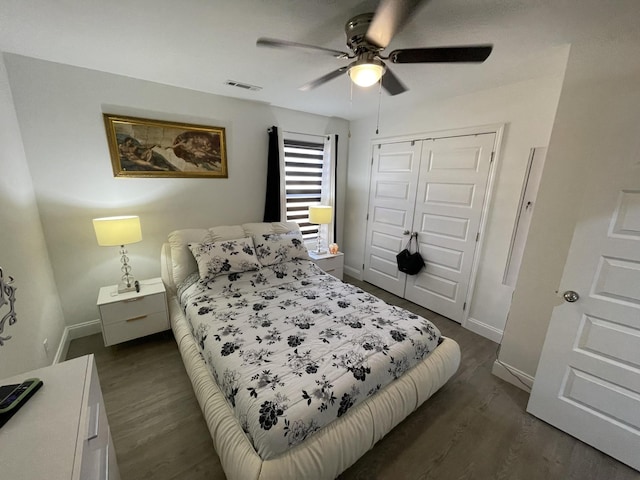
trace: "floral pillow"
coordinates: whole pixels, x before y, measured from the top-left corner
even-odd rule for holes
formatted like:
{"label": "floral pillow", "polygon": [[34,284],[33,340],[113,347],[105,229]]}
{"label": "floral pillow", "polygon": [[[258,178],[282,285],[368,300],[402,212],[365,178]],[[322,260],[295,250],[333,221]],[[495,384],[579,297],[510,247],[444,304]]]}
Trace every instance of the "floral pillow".
{"label": "floral pillow", "polygon": [[261,265],[257,259],[252,238],[242,238],[234,240],[228,240],[206,243],[193,243],[188,245],[198,265],[199,275],[202,280],[211,279],[219,275],[225,275],[230,273],[261,269]]}
{"label": "floral pillow", "polygon": [[254,240],[256,247],[256,251],[259,262],[264,266],[285,262],[296,259],[309,259],[307,248],[305,246],[301,233],[296,231],[284,233],[277,233],[265,234],[254,236]]}

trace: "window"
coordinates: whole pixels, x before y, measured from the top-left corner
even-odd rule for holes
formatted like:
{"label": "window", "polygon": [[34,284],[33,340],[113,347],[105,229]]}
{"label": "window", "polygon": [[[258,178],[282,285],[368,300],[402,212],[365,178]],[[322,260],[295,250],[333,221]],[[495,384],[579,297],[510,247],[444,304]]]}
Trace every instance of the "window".
{"label": "window", "polygon": [[[331,136],[326,140],[322,137],[312,137],[301,140],[284,131],[284,173],[285,208],[286,222],[297,222],[306,242],[316,241],[318,234],[318,225],[309,223],[308,218],[310,206],[322,204],[327,205],[333,205],[334,177],[333,172],[335,163],[332,159],[330,141]],[[333,224],[328,227],[329,234],[322,237],[333,241]]]}

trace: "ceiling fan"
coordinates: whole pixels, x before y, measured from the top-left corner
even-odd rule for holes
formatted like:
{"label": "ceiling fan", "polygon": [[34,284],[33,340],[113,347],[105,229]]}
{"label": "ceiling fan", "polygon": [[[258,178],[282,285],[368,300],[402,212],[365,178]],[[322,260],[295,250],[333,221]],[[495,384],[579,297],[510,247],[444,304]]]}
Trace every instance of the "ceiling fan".
{"label": "ceiling fan", "polygon": [[270,38],[259,38],[256,46],[279,48],[298,48],[331,55],[338,59],[346,59],[354,61],[302,86],[300,90],[307,91],[315,88],[347,72],[354,83],[364,87],[375,84],[381,79],[382,87],[391,95],[396,95],[407,91],[407,87],[398,79],[386,65],[384,61],[395,63],[483,63],[492,52],[492,44],[401,49],[390,52],[386,57],[381,52],[388,46],[392,39],[404,26],[413,12],[417,9],[424,0],[381,0],[375,13],[360,14],[348,20],[345,26],[348,46],[352,52],[345,52],[312,45]]}

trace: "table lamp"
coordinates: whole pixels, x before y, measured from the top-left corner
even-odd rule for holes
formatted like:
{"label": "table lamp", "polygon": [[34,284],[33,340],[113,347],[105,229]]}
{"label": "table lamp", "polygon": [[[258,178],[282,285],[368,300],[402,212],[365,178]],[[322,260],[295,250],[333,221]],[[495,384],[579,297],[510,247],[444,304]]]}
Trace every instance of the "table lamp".
{"label": "table lamp", "polygon": [[136,243],[142,240],[140,221],[138,216],[118,216],[92,219],[98,245],[103,246],[120,246],[121,261],[122,265],[121,270],[123,273],[121,281],[118,285],[118,294],[135,290],[134,282],[134,278],[131,274],[131,269],[125,245],[129,244]]}
{"label": "table lamp", "polygon": [[330,206],[316,205],[318,206],[309,206],[309,222],[313,224],[318,224],[317,250],[312,252],[315,254],[323,254],[328,252],[326,250],[322,250],[321,245],[321,231],[322,225],[326,224],[330,224],[332,221],[332,207]]}

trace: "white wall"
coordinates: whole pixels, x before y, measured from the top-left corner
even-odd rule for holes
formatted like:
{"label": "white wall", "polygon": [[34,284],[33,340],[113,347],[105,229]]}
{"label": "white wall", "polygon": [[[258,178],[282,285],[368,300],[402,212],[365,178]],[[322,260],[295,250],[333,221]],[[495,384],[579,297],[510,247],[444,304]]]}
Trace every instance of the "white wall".
{"label": "white wall", "polygon": [[[98,247],[91,223],[93,217],[135,213],[141,217],[143,241],[128,247],[134,276],[141,279],[159,276],[159,251],[169,232],[182,228],[261,221],[264,207],[268,126],[276,125],[289,130],[318,134],[338,133],[341,138],[339,156],[341,177],[345,178],[347,150],[348,121],[271,107],[266,104],[212,95],[24,57],[6,54],[6,63],[27,159],[30,168],[47,245],[66,320],[69,325],[96,319],[98,315],[95,304],[99,287],[117,283],[120,277],[118,248]],[[102,113],[113,113],[226,127],[229,179],[169,179],[113,178]],[[344,201],[345,181],[338,181],[338,214]]]}
{"label": "white wall", "polygon": [[[410,111],[397,111],[383,114],[380,123],[380,137],[388,137],[502,123],[506,124],[496,179],[496,183],[486,229],[473,298],[470,307],[470,328],[499,342],[508,314],[513,288],[502,284],[503,275],[528,159],[532,147],[547,146],[549,139],[563,78],[568,51],[567,47],[554,51],[554,73],[527,81],[418,106]],[[345,263],[347,273],[359,273],[363,264],[372,141],[375,137],[375,117],[352,122],[348,175],[348,188],[345,237]]]}
{"label": "white wall", "polygon": [[[610,155],[622,156],[636,166],[637,184],[640,188],[640,59],[640,30],[636,29],[627,32],[617,31],[608,38],[587,39],[572,45],[547,157],[521,268],[500,354],[500,361],[534,378],[553,308],[563,302],[557,292],[576,288],[560,283],[577,219],[581,213],[582,197],[598,186],[597,178],[593,180],[590,165],[605,162]],[[589,292],[578,292],[585,296]]]}
{"label": "white wall", "polygon": [[[16,288],[16,302],[17,322],[11,326],[5,323],[3,337],[9,335],[13,337],[0,347],[0,379],[51,364],[64,329],[64,320],[45,243],[32,183],[27,165],[3,57],[0,53],[0,266],[3,270],[5,280],[12,275]],[[10,311],[7,305],[0,309],[0,318]],[[45,337],[50,345],[48,354],[44,351],[43,344]]]}

